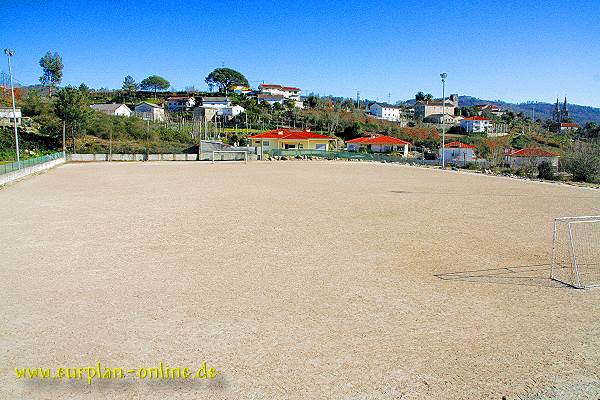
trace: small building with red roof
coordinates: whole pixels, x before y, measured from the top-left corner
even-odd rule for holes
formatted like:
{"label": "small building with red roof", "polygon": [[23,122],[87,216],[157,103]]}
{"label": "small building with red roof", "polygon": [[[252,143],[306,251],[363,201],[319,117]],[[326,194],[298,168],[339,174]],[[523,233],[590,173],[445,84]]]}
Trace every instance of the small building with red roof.
{"label": "small building with red roof", "polygon": [[285,149],[316,150],[327,151],[331,149],[336,139],[332,137],[315,133],[305,130],[294,130],[282,128],[268,131],[248,137],[250,141],[250,145],[259,148],[264,152],[276,149]]}
{"label": "small building with red roof", "polygon": [[411,143],[394,137],[382,135],[370,135],[372,136],[361,137],[346,141],[348,151],[358,151],[362,148],[374,152],[388,152],[397,151],[402,152],[404,157],[408,157],[408,150]]}
{"label": "small building with red roof", "polygon": [[[445,144],[444,149],[444,156],[445,162],[450,163],[460,163],[465,164],[472,161],[476,160],[476,146],[475,146],[457,141],[453,141]],[[441,148],[440,150],[439,156],[441,159]]]}
{"label": "small building with red roof", "polygon": [[460,127],[468,133],[485,133],[492,129],[492,121],[487,118],[479,116],[473,116],[471,117],[465,118],[460,121]]}
{"label": "small building with red roof", "polygon": [[518,150],[512,149],[507,152],[505,156],[505,161],[508,166],[517,168],[524,166],[537,166],[543,162],[546,161],[558,169],[558,165],[560,154],[552,152],[539,148],[530,147]]}
{"label": "small building with red roof", "polygon": [[561,122],[560,125],[560,132],[569,132],[574,131],[580,128],[580,127],[577,123],[565,122]]}

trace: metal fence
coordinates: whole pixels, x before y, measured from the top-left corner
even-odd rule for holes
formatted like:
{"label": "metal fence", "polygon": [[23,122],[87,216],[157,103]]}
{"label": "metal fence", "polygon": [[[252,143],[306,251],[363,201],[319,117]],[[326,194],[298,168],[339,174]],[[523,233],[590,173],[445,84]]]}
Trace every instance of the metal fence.
{"label": "metal fence", "polygon": [[355,160],[378,161],[392,162],[409,163],[425,165],[440,165],[440,160],[425,160],[413,158],[409,158],[400,156],[382,153],[366,153],[347,151],[329,151],[305,149],[273,149],[265,152],[272,156],[285,157],[318,157],[331,160],[334,159],[350,159]]}
{"label": "metal fence", "polygon": [[58,159],[64,158],[64,152],[58,152],[39,157],[28,159],[22,160],[18,163],[14,162],[9,163],[0,165],[0,174],[4,174],[41,164]]}

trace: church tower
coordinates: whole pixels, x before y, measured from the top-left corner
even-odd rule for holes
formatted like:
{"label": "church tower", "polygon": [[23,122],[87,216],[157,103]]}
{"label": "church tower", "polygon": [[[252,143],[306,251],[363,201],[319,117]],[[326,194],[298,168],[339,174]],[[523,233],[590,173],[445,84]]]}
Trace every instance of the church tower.
{"label": "church tower", "polygon": [[561,112],[561,122],[566,122],[569,117],[569,113],[567,103],[567,98],[565,97]]}
{"label": "church tower", "polygon": [[557,123],[560,123],[561,121],[561,114],[558,97],[557,99],[553,113],[553,121]]}

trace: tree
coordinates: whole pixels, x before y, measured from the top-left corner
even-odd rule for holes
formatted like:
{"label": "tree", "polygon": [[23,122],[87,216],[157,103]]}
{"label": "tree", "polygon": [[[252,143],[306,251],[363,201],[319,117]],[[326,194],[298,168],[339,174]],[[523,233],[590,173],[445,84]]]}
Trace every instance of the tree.
{"label": "tree", "polygon": [[148,77],[141,81],[140,86],[143,90],[154,90],[154,97],[156,100],[156,94],[158,90],[165,90],[169,88],[170,84],[164,77],[153,75]]}
{"label": "tree", "polygon": [[54,104],[54,111],[57,116],[66,123],[71,132],[73,153],[76,149],[75,144],[75,139],[77,131],[76,128],[81,128],[87,120],[91,111],[88,105],[87,98],[85,94],[77,88],[71,86],[67,86],[58,91],[56,100]]}
{"label": "tree", "polygon": [[596,144],[581,142],[576,142],[571,150],[566,155],[564,162],[565,170],[571,173],[574,181],[581,181],[593,183],[600,180],[600,145]]}
{"label": "tree", "polygon": [[27,94],[22,100],[20,104],[22,111],[24,116],[30,117],[34,117],[39,115],[44,112],[44,104],[41,97],[37,91],[32,89],[27,92]]}
{"label": "tree", "polygon": [[425,101],[429,101],[433,99],[433,96],[432,95],[428,93],[429,94],[425,94],[424,97],[424,99]]}
{"label": "tree", "polygon": [[139,86],[134,79],[134,78],[129,75],[125,77],[123,82],[122,89],[127,95],[127,96],[131,98],[136,91],[138,90],[138,86]]}
{"label": "tree", "polygon": [[538,178],[543,179],[549,180],[553,180],[555,179],[554,172],[554,168],[550,162],[544,160],[539,164],[538,165]]}
{"label": "tree", "polygon": [[43,74],[40,78],[40,82],[44,85],[48,87],[49,96],[52,96],[52,92],[55,87],[62,81],[62,75],[63,65],[62,60],[59,54],[55,52],[53,55],[49,50],[40,60],[39,64],[43,70]]}
{"label": "tree", "polygon": [[420,92],[416,93],[415,98],[416,101],[424,101],[425,99],[425,95],[422,91],[418,91]]}
{"label": "tree", "polygon": [[229,68],[217,68],[208,75],[205,79],[206,82],[209,86],[214,85],[218,86],[220,92],[224,92],[232,86],[237,85],[248,86],[249,84],[247,80],[244,75],[239,72]]}

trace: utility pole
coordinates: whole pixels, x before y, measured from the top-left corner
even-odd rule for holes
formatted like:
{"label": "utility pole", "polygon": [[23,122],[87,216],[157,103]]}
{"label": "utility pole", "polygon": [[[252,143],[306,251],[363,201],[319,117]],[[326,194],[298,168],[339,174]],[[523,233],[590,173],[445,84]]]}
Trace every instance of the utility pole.
{"label": "utility pole", "polygon": [[12,50],[8,49],[4,49],[4,53],[7,55],[8,59],[9,71],[9,75],[11,88],[11,92],[13,113],[13,120],[15,141],[16,151],[16,156],[17,168],[19,169],[21,168],[20,157],[19,143],[18,134],[16,112],[16,107],[13,81],[12,74],[11,57],[16,53]]}
{"label": "utility pole", "polygon": [[442,140],[441,144],[442,162],[442,169],[445,169],[445,81],[447,77],[447,73],[441,73],[440,76],[442,81],[443,95],[443,100],[442,107],[443,105],[442,120]]}

